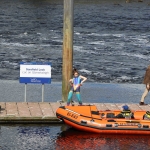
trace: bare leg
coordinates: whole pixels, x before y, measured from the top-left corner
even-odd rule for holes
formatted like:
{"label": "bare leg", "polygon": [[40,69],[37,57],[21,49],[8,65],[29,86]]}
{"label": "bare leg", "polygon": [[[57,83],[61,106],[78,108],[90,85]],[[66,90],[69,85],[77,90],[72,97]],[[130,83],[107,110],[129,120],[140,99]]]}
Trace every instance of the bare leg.
{"label": "bare leg", "polygon": [[147,88],[146,88],[141,98],[141,102],[144,102],[144,100],[147,95],[149,91]]}

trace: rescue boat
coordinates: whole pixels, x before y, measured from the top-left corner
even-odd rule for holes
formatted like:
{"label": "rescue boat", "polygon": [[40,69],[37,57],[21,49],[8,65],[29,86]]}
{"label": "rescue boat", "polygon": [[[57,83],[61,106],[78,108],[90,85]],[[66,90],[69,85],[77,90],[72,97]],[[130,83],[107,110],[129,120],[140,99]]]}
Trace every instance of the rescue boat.
{"label": "rescue boat", "polygon": [[146,134],[150,134],[150,113],[149,111],[139,110],[135,111],[127,110],[123,111],[119,110],[110,111],[112,110],[98,111],[96,106],[94,105],[83,105],[81,106],[61,106],[56,110],[56,114],[57,118],[64,122],[66,124],[78,130],[86,131],[87,132],[111,134]]}

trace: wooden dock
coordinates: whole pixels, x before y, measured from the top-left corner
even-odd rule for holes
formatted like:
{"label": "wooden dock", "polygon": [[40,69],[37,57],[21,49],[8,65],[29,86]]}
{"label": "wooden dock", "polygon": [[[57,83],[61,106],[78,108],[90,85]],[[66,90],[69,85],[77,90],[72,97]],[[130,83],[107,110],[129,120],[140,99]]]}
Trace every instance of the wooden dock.
{"label": "wooden dock", "polygon": [[[56,116],[56,111],[59,106],[63,106],[67,104],[66,103],[56,102],[0,102],[1,109],[0,114],[0,124],[5,124],[10,123],[8,124],[16,123],[25,124],[37,123],[41,124],[50,123],[60,123]],[[98,110],[121,110],[123,105],[126,105],[123,103],[83,103],[86,105],[92,104],[96,105]],[[127,104],[130,108],[132,110],[145,110],[150,111],[150,105],[141,106],[138,104]],[[78,105],[76,102],[75,105]]]}

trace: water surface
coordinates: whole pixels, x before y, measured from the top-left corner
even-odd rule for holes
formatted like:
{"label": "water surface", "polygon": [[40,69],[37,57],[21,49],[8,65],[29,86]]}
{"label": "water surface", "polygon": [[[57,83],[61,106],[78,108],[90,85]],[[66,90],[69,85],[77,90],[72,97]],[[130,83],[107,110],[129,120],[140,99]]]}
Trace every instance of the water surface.
{"label": "water surface", "polygon": [[103,135],[97,134],[84,132],[71,129],[64,125],[41,125],[43,126],[37,125],[27,125],[5,126],[1,125],[0,128],[0,149],[3,150],[30,150],[34,149],[39,150],[75,150],[73,149],[80,150],[108,150],[112,149],[116,150],[148,150],[150,145],[150,139],[149,141],[150,136],[146,136],[142,135],[138,136],[130,135],[109,135],[101,134]]}
{"label": "water surface", "polygon": [[[81,1],[75,0],[74,9],[74,53],[73,66],[79,69],[80,73],[88,77],[88,81],[100,82],[111,83],[109,82],[120,83],[141,83],[147,66],[149,64],[150,32],[150,5],[148,0],[144,0],[141,2],[131,0],[130,3],[126,3],[125,0],[106,0],[108,1],[101,0],[91,1],[83,0]],[[19,61],[48,61],[52,62],[52,81],[61,81],[62,67],[62,56],[63,22],[63,1],[41,0],[43,1],[35,0],[1,0],[0,5],[0,52],[0,78],[3,79],[19,80]]]}
{"label": "water surface", "polygon": [[[97,102],[132,103],[139,102],[144,86],[139,84],[142,82],[145,71],[150,59],[150,4],[149,0],[143,0],[143,2],[132,1],[126,4],[125,0],[100,0],[92,1],[83,0],[81,1],[75,0],[74,9],[74,54],[73,65],[79,70],[81,74],[86,76],[91,83],[85,83],[81,89],[83,102]],[[63,17],[63,1],[42,0],[0,0],[0,55],[0,85],[1,101],[5,102],[10,101],[24,101],[24,85],[19,85],[19,63],[22,61],[28,62],[33,61],[47,61],[52,62],[52,84],[45,87],[45,102],[55,102],[61,99],[61,85],[62,63]],[[95,149],[107,150],[111,149],[126,150],[147,150],[150,146],[149,136],[130,136],[108,135],[101,135],[75,131],[71,130],[64,131],[62,125],[38,125],[34,126],[28,125],[20,125],[12,126],[0,125],[0,149],[5,150],[30,150],[34,149],[41,150],[57,149],[59,150],[74,149],[78,150],[83,149]],[[27,101],[32,101],[36,102],[41,101],[41,86],[29,85],[27,88]],[[131,83],[129,84],[119,84],[117,83]],[[112,83],[110,84],[102,84],[104,83]]]}

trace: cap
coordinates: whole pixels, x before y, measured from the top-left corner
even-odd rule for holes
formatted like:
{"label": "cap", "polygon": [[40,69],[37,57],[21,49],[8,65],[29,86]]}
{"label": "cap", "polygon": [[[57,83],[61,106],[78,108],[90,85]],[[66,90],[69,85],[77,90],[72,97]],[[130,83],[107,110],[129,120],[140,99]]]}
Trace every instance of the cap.
{"label": "cap", "polygon": [[126,110],[124,111],[129,110],[129,107],[127,105],[123,105],[125,106],[122,106],[123,110]]}

